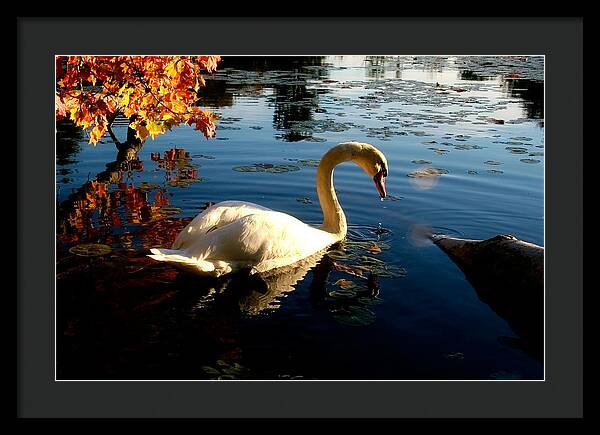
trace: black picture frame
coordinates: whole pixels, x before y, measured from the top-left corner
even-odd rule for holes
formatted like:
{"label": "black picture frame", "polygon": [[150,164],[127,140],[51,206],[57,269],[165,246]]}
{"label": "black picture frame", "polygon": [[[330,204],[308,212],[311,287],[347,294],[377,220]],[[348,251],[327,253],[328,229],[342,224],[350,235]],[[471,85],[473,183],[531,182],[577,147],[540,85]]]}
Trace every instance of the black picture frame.
{"label": "black picture frame", "polygon": [[[320,418],[381,417],[582,417],[583,359],[583,283],[582,278],[583,222],[583,24],[581,18],[545,19],[456,18],[442,19],[412,18],[165,18],[126,19],[122,18],[21,18],[17,20],[18,106],[18,284],[17,295],[18,339],[17,414],[21,417],[141,417],[266,418],[307,417]],[[546,353],[544,382],[391,381],[387,382],[252,382],[202,383],[169,381],[155,382],[54,382],[54,373],[54,165],[54,54],[121,54],[285,54],[289,55],[354,54],[452,55],[461,54],[542,54],[546,56],[546,106],[545,115]],[[123,38],[124,33],[139,37]]]}

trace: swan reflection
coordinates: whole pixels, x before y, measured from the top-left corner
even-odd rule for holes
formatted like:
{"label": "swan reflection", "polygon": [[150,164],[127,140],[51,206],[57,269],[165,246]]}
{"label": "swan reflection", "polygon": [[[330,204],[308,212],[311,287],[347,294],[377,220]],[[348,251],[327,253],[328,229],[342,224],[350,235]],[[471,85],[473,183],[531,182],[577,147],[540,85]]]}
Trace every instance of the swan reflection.
{"label": "swan reflection", "polygon": [[[310,281],[308,285],[310,302],[315,309],[328,310],[339,323],[353,324],[352,318],[366,314],[374,318],[374,314],[368,310],[369,306],[381,303],[379,277],[376,273],[369,273],[367,277],[359,277],[355,275],[348,275],[348,279],[340,279],[332,284],[329,279],[330,272],[339,270],[340,263],[336,262],[327,251],[322,251],[292,265],[257,274],[241,273],[213,279],[201,277],[193,273],[179,272],[180,290],[182,281],[196,296],[196,310],[201,312],[205,310],[233,311],[252,316],[265,313],[280,308],[282,299],[295,290],[300,282],[311,272]],[[355,324],[364,324],[364,319]],[[203,295],[198,299],[199,293]]]}
{"label": "swan reflection", "polygon": [[232,279],[227,286],[230,291],[233,288],[239,291],[239,306],[241,311],[247,314],[255,315],[266,310],[270,310],[279,308],[279,301],[289,293],[295,290],[296,284],[302,280],[310,270],[314,268],[324,257],[326,251],[321,251],[294,264],[281,268],[265,272],[245,278]]}

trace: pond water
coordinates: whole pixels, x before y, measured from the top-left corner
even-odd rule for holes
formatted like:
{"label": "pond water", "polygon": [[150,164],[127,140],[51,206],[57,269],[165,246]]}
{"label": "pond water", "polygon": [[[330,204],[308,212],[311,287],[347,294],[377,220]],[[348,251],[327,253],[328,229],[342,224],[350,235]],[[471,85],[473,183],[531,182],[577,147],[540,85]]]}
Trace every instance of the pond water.
{"label": "pond water", "polygon": [[[544,182],[543,57],[345,57],[275,58],[226,57],[201,91],[201,105],[219,115],[216,138],[208,140],[188,127],[180,127],[145,143],[134,160],[120,160],[108,135],[96,146],[89,145],[83,134],[65,124],[57,126],[56,186],[57,190],[57,379],[303,379],[460,380],[543,379],[542,358],[524,349],[510,324],[485,303],[451,259],[422,235],[431,231],[481,240],[500,234],[511,235],[544,246]],[[245,200],[288,213],[315,225],[322,217],[315,187],[316,166],[323,153],[335,144],[352,140],[371,143],[383,151],[389,161],[388,198],[381,202],[373,183],[358,166],[348,163],[336,167],[335,186],[349,224],[348,242],[333,248],[331,254],[299,265],[291,271],[259,280],[240,279],[225,283],[187,276],[144,256],[150,247],[168,247],[188,220],[212,203],[227,200]],[[86,242],[109,245],[111,252],[93,257],[81,256],[72,248]],[[127,124],[117,121],[116,135],[125,138]]]}

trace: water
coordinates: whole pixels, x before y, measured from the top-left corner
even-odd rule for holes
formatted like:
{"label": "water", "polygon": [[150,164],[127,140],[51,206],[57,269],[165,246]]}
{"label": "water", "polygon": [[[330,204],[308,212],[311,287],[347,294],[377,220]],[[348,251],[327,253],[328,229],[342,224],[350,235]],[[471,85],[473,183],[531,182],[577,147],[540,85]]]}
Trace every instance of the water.
{"label": "water", "polygon": [[[94,148],[76,131],[59,125],[57,148],[57,351],[58,379],[543,379],[543,362],[522,348],[510,325],[482,301],[456,265],[423,236],[431,231],[478,240],[506,233],[543,246],[544,190],[543,58],[344,57],[314,58],[226,58],[202,91],[204,106],[219,115],[217,138],[209,140],[185,126],[146,142],[134,161],[120,162],[108,136]],[[336,167],[335,186],[349,224],[348,242],[333,248],[331,255],[298,266],[294,271],[260,281],[244,279],[225,284],[188,277],[144,257],[149,247],[168,246],[185,223],[209,204],[225,200],[245,200],[291,214],[314,225],[322,218],[314,183],[318,160],[332,145],[351,140],[370,142],[384,152],[389,162],[386,200],[381,202],[371,179],[350,162]],[[112,254],[89,258],[73,255],[68,249],[83,242],[109,244]],[[115,127],[118,136],[125,138],[126,124]]]}

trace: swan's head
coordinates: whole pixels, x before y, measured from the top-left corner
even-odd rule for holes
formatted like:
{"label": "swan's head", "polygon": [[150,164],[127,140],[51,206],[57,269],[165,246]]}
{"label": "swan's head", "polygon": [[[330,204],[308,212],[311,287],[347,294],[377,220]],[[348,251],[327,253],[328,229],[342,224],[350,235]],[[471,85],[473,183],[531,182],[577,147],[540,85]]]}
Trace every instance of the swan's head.
{"label": "swan's head", "polygon": [[364,143],[351,143],[351,159],[356,163],[373,179],[378,192],[382,198],[386,198],[386,192],[385,179],[388,174],[388,164],[385,155],[379,150],[370,144]]}

